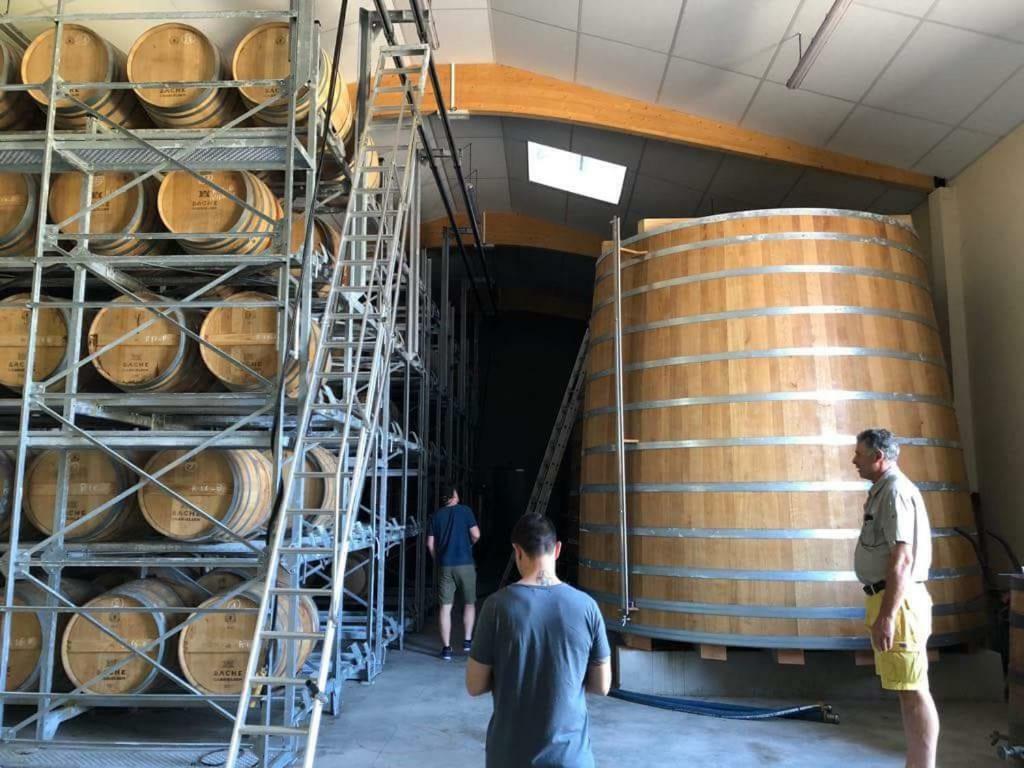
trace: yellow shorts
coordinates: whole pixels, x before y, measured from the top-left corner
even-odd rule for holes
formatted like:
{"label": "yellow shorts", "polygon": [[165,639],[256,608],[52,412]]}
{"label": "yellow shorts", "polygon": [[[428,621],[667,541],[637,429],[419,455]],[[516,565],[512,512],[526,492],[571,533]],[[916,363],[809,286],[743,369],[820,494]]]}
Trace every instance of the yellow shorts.
{"label": "yellow shorts", "polygon": [[[882,687],[887,690],[900,691],[928,690],[928,663],[926,645],[932,626],[932,600],[924,584],[916,583],[909,588],[896,612],[893,645],[892,650],[883,652],[874,647],[876,674],[880,677]],[[866,602],[866,624],[870,629],[879,614],[885,591],[868,596]]]}

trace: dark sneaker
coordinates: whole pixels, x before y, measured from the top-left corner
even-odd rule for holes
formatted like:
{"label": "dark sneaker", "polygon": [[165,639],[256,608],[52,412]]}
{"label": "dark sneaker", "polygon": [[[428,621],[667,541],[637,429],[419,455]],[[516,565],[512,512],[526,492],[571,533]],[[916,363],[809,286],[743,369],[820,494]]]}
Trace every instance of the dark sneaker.
{"label": "dark sneaker", "polygon": [[450,646],[446,646],[441,649],[440,656],[441,660],[450,662],[453,658],[452,650]]}
{"label": "dark sneaker", "polygon": [[462,648],[463,652],[468,653],[471,651],[472,643],[472,639],[464,639]]}

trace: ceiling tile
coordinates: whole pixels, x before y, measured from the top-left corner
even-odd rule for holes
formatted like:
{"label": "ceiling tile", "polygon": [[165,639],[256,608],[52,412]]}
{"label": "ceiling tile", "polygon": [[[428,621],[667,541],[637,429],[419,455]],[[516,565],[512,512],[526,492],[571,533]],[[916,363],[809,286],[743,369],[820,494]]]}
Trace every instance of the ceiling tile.
{"label": "ceiling tile", "polygon": [[684,12],[674,50],[675,55],[759,77],[763,75],[799,4],[798,0],[760,0],[753,2],[746,0],[688,0]]}
{"label": "ceiling tile", "polygon": [[819,207],[864,210],[885,191],[885,186],[878,182],[815,170],[806,169],[797,183],[783,201],[785,207]]}
{"label": "ceiling tile", "polygon": [[1008,134],[1024,120],[1024,70],[1020,70],[977,108],[973,114],[964,121],[964,126],[970,128],[1000,135]]}
{"label": "ceiling tile", "polygon": [[568,194],[567,215],[588,216],[594,216],[603,217],[607,228],[610,227],[609,221],[615,215],[624,216],[633,193],[636,175],[632,172],[627,172],[623,184],[619,204],[611,204],[598,200],[574,194]]}
{"label": "ceiling tile", "polygon": [[624,12],[622,0],[582,0],[581,32],[667,53],[670,49],[683,0],[645,0],[641,12],[631,13]]}
{"label": "ceiling tile", "polygon": [[576,45],[576,33],[556,27],[504,13],[492,12],[494,54],[497,62],[566,80],[572,80]]}
{"label": "ceiling tile", "polygon": [[675,184],[702,191],[706,188],[722,159],[722,154],[684,145],[648,139],[644,148],[639,170],[644,175],[669,181]]}
{"label": "ceiling tile", "polygon": [[630,170],[635,170],[640,160],[644,140],[635,136],[581,126],[574,126],[571,133],[571,151],[609,162],[627,166]]}
{"label": "ceiling tile", "polygon": [[756,78],[731,72],[690,61],[673,57],[670,61],[659,102],[682,111],[706,116],[726,122],[735,123],[739,121],[759,82]]}
{"label": "ceiling tile", "polygon": [[506,155],[506,174],[510,179],[523,180],[528,180],[528,155],[526,142],[521,140],[513,140],[506,138],[504,143]]}
{"label": "ceiling tile", "polygon": [[567,193],[529,182],[512,179],[509,183],[512,208],[517,212],[564,224],[567,199]]}
{"label": "ceiling tile", "polygon": [[708,195],[700,205],[694,215],[700,217],[710,216],[749,210],[754,210],[760,207],[747,202],[718,196],[713,197]]}
{"label": "ceiling tile", "polygon": [[[503,138],[502,123],[501,118],[477,115],[466,118],[450,118],[449,122],[453,135],[457,138]],[[440,126],[440,118],[435,116],[431,118],[435,132],[443,130]]]}
{"label": "ceiling tile", "polygon": [[828,148],[858,157],[908,168],[919,159],[925,151],[941,139],[950,130],[946,126],[917,118],[904,116],[861,105],[857,107],[832,140],[828,143]]}
{"label": "ceiling tile", "polygon": [[[610,217],[597,214],[575,214],[571,212],[566,216],[566,225],[574,229],[601,235],[606,239],[611,239],[611,232]],[[624,227],[622,231],[624,237],[626,236]]]}
{"label": "ceiling tile", "polygon": [[506,178],[492,178],[488,179],[480,179],[476,182],[477,200],[477,208],[482,211],[491,210],[508,210],[512,208],[510,200],[509,183]]}
{"label": "ceiling tile", "polygon": [[569,150],[570,146],[572,126],[568,124],[525,118],[502,117],[504,137],[508,140],[534,141],[558,148]]}
{"label": "ceiling tile", "polygon": [[924,191],[890,188],[868,209],[876,213],[898,215],[910,214],[918,207],[927,200],[927,195]]}
{"label": "ceiling tile", "polygon": [[972,162],[983,154],[997,141],[997,137],[982,133],[957,128],[915,165],[914,169],[931,175],[946,178],[953,178]]}
{"label": "ceiling tile", "polygon": [[801,172],[799,167],[735,156],[726,156],[708,189],[708,197],[739,200],[747,202],[759,207],[770,207],[779,205],[798,178]]}
{"label": "ceiling tile", "polygon": [[640,218],[685,217],[693,216],[702,195],[699,191],[658,178],[642,175],[637,176],[634,186],[628,214]]}
{"label": "ceiling tile", "polygon": [[823,145],[832,135],[843,119],[854,106],[849,102],[801,90],[791,90],[782,85],[766,81],[761,85],[742,123],[744,127],[818,146]]}
{"label": "ceiling tile", "polygon": [[926,15],[933,4],[935,0],[857,0],[857,4],[880,9],[900,13],[922,18]]}
{"label": "ceiling tile", "polygon": [[499,11],[524,17],[547,24],[573,30],[577,29],[580,0],[491,0],[491,6],[493,10]]}
{"label": "ceiling tile", "polygon": [[435,9],[433,13],[439,45],[433,57],[440,63],[471,63],[490,62],[494,60],[490,29],[490,14],[486,9],[482,10],[445,10]]}
{"label": "ceiling tile", "polygon": [[961,121],[1024,62],[1024,47],[948,26],[925,22],[863,100],[867,104],[954,125]]}
{"label": "ceiling tile", "polygon": [[940,0],[929,16],[929,20],[942,22],[963,28],[1008,38],[1024,42],[1024,17],[1020,0],[987,0],[973,3],[962,0]]}
{"label": "ceiling tile", "polygon": [[578,58],[576,69],[576,83],[636,99],[652,102],[656,100],[660,84],[668,59],[667,55],[587,35],[580,35]]}
{"label": "ceiling tile", "polygon": [[[915,19],[863,6],[854,5],[850,8],[808,72],[802,84],[803,89],[854,101],[858,101],[918,23]],[[791,34],[801,33],[805,50],[831,7],[831,0],[807,0],[801,10]],[[797,39],[789,39],[782,47],[767,76],[774,82],[784,84],[792,74],[799,59],[799,45]]]}
{"label": "ceiling tile", "polygon": [[506,157],[502,138],[486,138],[456,139],[456,146],[461,152],[461,161],[463,168],[466,173],[476,172],[480,178],[497,178],[507,176]]}

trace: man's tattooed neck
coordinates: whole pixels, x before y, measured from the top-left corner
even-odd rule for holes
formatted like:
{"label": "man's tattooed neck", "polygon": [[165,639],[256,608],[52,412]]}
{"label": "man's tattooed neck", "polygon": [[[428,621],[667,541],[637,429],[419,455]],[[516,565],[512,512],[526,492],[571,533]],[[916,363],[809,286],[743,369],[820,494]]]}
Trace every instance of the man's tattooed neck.
{"label": "man's tattooed neck", "polygon": [[553,576],[549,575],[544,569],[538,572],[536,577],[537,583],[542,586],[548,586],[553,584],[554,582]]}

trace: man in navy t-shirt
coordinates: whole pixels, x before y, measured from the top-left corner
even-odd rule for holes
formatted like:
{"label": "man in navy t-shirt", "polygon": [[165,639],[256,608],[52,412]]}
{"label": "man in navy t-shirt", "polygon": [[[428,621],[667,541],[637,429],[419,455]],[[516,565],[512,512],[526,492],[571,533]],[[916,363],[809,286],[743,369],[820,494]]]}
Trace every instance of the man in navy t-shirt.
{"label": "man in navy t-shirt", "polygon": [[464,602],[463,618],[465,630],[463,648],[466,653],[470,651],[475,618],[476,576],[472,547],[480,538],[481,534],[473,513],[469,507],[460,503],[456,487],[447,487],[443,496],[446,505],[433,514],[426,542],[428,549],[440,567],[439,584],[439,627],[442,643],[441,658],[446,661],[452,661],[451,637],[451,617],[456,591],[461,591]]}
{"label": "man in navy t-shirt", "polygon": [[540,514],[523,515],[513,530],[512,541],[521,580],[491,595],[483,605],[466,672],[466,688],[473,697],[492,691],[494,711],[488,727],[486,742],[486,768],[594,768],[585,693],[607,695],[611,680],[610,651],[602,615],[593,598],[559,581],[555,573],[555,562],[561,550],[551,521]]}

